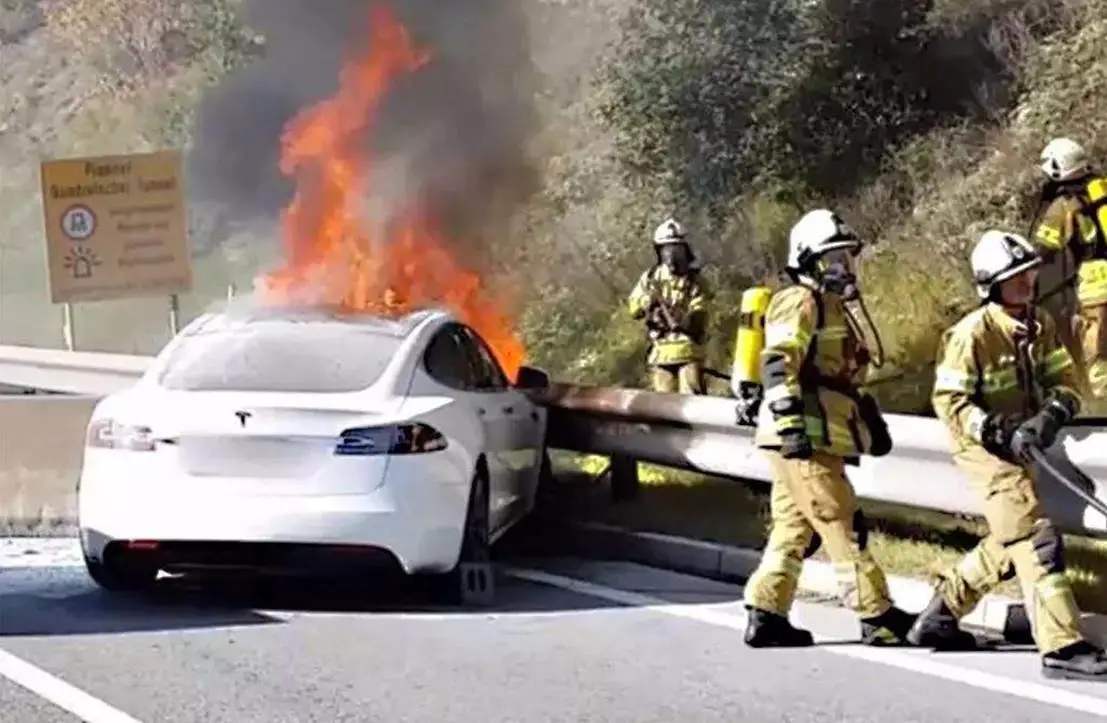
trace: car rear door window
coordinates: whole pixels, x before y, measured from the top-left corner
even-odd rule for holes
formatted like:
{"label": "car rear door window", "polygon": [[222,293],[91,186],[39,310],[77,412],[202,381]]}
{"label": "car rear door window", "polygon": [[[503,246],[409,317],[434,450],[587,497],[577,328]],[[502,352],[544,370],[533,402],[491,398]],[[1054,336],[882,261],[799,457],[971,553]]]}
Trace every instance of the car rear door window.
{"label": "car rear door window", "polygon": [[477,372],[478,388],[487,391],[504,391],[509,385],[506,375],[492,353],[484,342],[474,330],[467,328],[463,329],[468,353]]}
{"label": "car rear door window", "polygon": [[429,344],[423,360],[427,371],[436,381],[452,388],[462,390],[475,389],[476,381],[468,351],[458,327],[451,325],[438,332]]}

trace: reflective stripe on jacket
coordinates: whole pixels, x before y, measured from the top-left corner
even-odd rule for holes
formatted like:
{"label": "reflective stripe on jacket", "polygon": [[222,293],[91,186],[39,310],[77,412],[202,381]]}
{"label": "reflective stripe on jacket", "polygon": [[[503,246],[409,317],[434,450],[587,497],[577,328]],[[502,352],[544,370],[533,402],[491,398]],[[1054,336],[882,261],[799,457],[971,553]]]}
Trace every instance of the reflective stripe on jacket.
{"label": "reflective stripe on jacket", "polygon": [[1037,332],[1031,337],[1029,326],[1006,313],[1001,305],[990,303],[972,312],[944,334],[939,347],[932,401],[937,415],[951,430],[957,453],[971,446],[979,446],[984,419],[991,413],[1031,415],[1037,412],[1045,400],[1055,394],[1064,394],[1078,400],[1079,376],[1073,358],[1058,337],[1054,320],[1040,308],[1036,314]]}
{"label": "reflective stripe on jacket", "polygon": [[[1094,259],[1098,246],[1102,247],[1098,226],[1085,207],[1085,202],[1074,193],[1067,193],[1054,199],[1043,214],[1034,234],[1034,241],[1045,253],[1046,263],[1041,272],[1039,285],[1044,294],[1068,296],[1072,293],[1067,290],[1069,284],[1077,285],[1077,299],[1082,307],[1093,306],[1107,302],[1107,261]],[[1048,298],[1048,307],[1056,314],[1063,314],[1062,323],[1067,323],[1076,312],[1075,304]]]}
{"label": "reflective stripe on jacket", "polygon": [[[867,354],[862,342],[848,323],[844,304],[839,296],[820,293],[806,286],[796,285],[775,292],[766,313],[766,338],[762,359],[783,358],[783,377],[778,380],[765,378],[764,402],[761,407],[756,438],[757,446],[772,449],[781,445],[780,431],[800,427],[805,430],[815,448],[836,456],[853,457],[865,453],[872,443],[868,428],[860,418],[855,396],[860,391],[859,382]],[[789,397],[802,400],[802,415],[775,417],[771,409],[773,403]]]}
{"label": "reflective stripe on jacket", "polygon": [[[696,273],[683,276],[675,276],[667,266],[660,265],[643,274],[630,295],[629,302],[630,313],[637,319],[645,316],[654,302],[664,303],[673,321],[687,329],[693,315],[706,315],[706,286]],[[667,329],[651,331],[651,345],[647,362],[653,366],[703,361],[704,349],[684,331]]]}

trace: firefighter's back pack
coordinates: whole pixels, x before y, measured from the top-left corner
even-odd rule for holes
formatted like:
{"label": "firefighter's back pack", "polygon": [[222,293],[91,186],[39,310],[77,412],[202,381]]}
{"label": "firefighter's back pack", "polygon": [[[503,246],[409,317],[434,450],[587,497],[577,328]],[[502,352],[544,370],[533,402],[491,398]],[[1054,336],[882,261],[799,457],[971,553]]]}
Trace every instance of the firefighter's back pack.
{"label": "firefighter's back pack", "polygon": [[1085,188],[1088,202],[1085,206],[1086,212],[1096,226],[1096,242],[1081,264],[1078,271],[1078,296],[1084,308],[1107,304],[1107,178],[1097,177],[1089,181]]}
{"label": "firefighter's back pack", "polygon": [[735,344],[731,383],[732,392],[738,400],[738,424],[755,427],[763,392],[761,373],[761,354],[765,345],[765,318],[772,296],[772,291],[765,287],[752,287],[744,292],[741,298],[739,323]]}

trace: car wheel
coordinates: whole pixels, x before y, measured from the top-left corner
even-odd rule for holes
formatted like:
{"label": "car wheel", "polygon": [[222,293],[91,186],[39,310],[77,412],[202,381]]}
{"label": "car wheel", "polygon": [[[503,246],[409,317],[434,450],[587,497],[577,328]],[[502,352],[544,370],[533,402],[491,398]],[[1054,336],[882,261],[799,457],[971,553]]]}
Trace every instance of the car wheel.
{"label": "car wheel", "polygon": [[89,576],[103,589],[114,592],[143,590],[152,587],[156,580],[158,569],[153,566],[128,561],[117,556],[102,562],[85,556],[84,560]]}
{"label": "car wheel", "polygon": [[445,575],[443,581],[446,587],[445,596],[448,601],[455,604],[489,605],[494,599],[494,570],[491,562],[490,497],[487,475],[478,470],[471,485],[458,563],[453,570]]}

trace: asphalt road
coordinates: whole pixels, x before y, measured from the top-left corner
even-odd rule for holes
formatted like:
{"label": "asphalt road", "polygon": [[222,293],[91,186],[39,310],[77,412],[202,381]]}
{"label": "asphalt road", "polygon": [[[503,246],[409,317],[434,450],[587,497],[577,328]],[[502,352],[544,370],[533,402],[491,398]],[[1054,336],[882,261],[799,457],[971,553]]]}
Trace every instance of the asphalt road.
{"label": "asphalt road", "polygon": [[0,722],[25,723],[86,720],[98,722],[469,721],[1001,721],[1099,720],[1107,716],[1107,684],[1048,682],[1039,677],[1037,657],[1025,648],[965,654],[940,654],[909,650],[874,650],[856,645],[856,623],[847,611],[811,603],[798,604],[796,618],[819,633],[820,647],[801,651],[754,651],[743,646],[740,588],[634,565],[563,559],[501,559],[497,606],[470,612],[439,606],[421,588],[400,584],[304,582],[256,586],[224,584],[199,588],[170,580],[148,596],[114,596],[100,591],[85,576],[73,541],[0,541]]}

